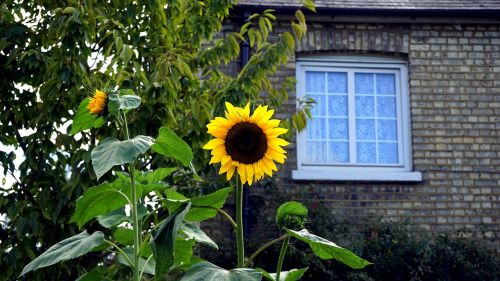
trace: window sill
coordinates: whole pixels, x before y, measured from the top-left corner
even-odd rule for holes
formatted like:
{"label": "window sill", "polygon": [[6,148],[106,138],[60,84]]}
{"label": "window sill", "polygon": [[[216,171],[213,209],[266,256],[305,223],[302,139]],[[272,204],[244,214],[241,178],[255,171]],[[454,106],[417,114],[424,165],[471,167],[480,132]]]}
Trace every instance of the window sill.
{"label": "window sill", "polygon": [[292,179],[302,181],[302,180],[339,181],[369,181],[392,182],[422,182],[422,173],[417,171],[413,172],[372,172],[374,171],[367,172],[351,171],[353,172],[339,171],[313,170],[292,170]]}

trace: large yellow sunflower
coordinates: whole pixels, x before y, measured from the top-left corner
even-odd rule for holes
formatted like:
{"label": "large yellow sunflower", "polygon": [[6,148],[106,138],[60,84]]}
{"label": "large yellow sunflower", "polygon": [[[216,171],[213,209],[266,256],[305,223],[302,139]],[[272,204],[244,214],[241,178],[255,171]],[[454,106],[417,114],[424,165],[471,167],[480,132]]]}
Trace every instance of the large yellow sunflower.
{"label": "large yellow sunflower", "polygon": [[104,110],[106,106],[107,100],[107,94],[104,92],[96,89],[94,96],[91,98],[87,106],[87,109],[93,114],[101,114]]}
{"label": "large yellow sunflower", "polygon": [[272,172],[278,170],[274,161],[283,164],[286,157],[286,151],[281,147],[288,145],[288,142],[278,137],[289,130],[278,127],[280,120],[274,119],[270,119],[275,110],[268,110],[268,106],[263,106],[259,105],[251,116],[249,102],[244,108],[236,107],[226,101],[226,108],[225,117],[216,117],[207,125],[208,133],[215,137],[206,144],[203,148],[211,151],[212,157],[210,163],[221,163],[219,174],[226,173],[227,180],[230,180],[236,170],[239,174],[241,182],[250,184],[263,178],[265,174],[272,176]]}

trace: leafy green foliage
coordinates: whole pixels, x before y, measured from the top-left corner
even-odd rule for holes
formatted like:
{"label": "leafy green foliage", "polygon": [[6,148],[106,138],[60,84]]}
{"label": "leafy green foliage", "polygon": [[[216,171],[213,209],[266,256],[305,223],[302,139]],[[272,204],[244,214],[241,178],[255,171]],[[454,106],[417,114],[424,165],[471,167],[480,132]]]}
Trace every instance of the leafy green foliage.
{"label": "leafy green foliage", "polygon": [[191,149],[187,143],[180,138],[172,131],[166,127],[162,127],[157,138],[152,146],[152,150],[162,155],[167,157],[171,157],[178,160],[185,166],[189,165],[193,157]]}
{"label": "leafy green foliage", "polygon": [[179,231],[184,235],[185,235],[187,239],[193,239],[197,242],[207,245],[216,249],[218,249],[218,247],[216,243],[209,237],[197,226],[190,223],[183,223]]}
{"label": "leafy green foliage", "polygon": [[192,202],[192,207],[186,215],[186,220],[191,221],[200,221],[212,218],[216,216],[218,208],[222,208],[226,200],[228,195],[233,191],[233,187],[226,187],[228,188],[223,188],[213,193],[192,198],[188,198],[172,189],[166,190],[167,198],[163,200],[164,205],[167,207],[170,212],[172,212],[178,208],[182,204],[188,202]]}
{"label": "leafy green foliage", "polygon": [[94,232],[91,236],[85,231],[79,234],[66,239],[56,244],[51,247],[41,255],[25,266],[25,267],[19,276],[22,276],[31,271],[48,266],[63,261],[75,258],[83,255],[91,251],[96,247],[101,245],[104,241],[104,234],[101,232]]}
{"label": "leafy green foliage", "polygon": [[[141,270],[144,269],[144,272],[153,275],[155,274],[156,260],[152,257],[145,258],[143,257],[139,257],[139,267]],[[135,259],[133,247],[126,247],[122,250],[132,262],[133,264]],[[127,260],[123,255],[124,254],[120,253],[118,255],[118,261],[122,264],[126,266],[130,266]]]}
{"label": "leafy green foliage", "polygon": [[93,128],[98,128],[104,124],[104,118],[100,115],[89,113],[91,112],[87,109],[88,103],[89,105],[90,98],[85,98],[80,104],[77,110],[77,112],[72,124],[69,134],[75,134],[82,131]]}
{"label": "leafy green foliage", "polygon": [[[276,17],[269,11],[252,19],[248,26],[236,32],[222,31],[223,21],[228,18],[233,1],[124,1],[98,2],[88,0],[63,2],[49,1],[40,2],[24,1],[9,1],[0,5],[1,22],[0,33],[0,88],[4,94],[0,95],[0,142],[17,153],[0,152],[0,158],[6,174],[14,175],[13,180],[2,184],[0,211],[6,218],[1,227],[0,270],[7,280],[15,279],[24,265],[55,243],[75,233],[78,227],[68,222],[75,207],[75,201],[91,186],[96,186],[96,178],[91,168],[90,152],[104,136],[118,137],[122,133],[114,128],[112,119],[88,115],[84,102],[95,89],[117,89],[121,97],[135,93],[141,98],[141,110],[129,120],[131,135],[156,135],[162,125],[171,129],[198,152],[208,138],[205,125],[212,116],[221,112],[223,102],[227,100],[239,105],[247,101],[271,103],[276,109],[286,100],[287,92],[293,85],[293,78],[274,87],[267,77],[294,52],[293,43],[303,36],[305,24],[299,23],[299,32],[287,33],[276,40],[269,35]],[[68,263],[32,273],[31,280],[73,280],[101,261],[103,254],[81,258],[78,264]],[[250,61],[244,73],[225,73],[226,66],[239,58],[240,47],[251,30],[255,37],[251,53],[259,57]],[[215,178],[206,166],[208,154],[196,152],[191,162],[201,176]],[[172,166],[172,161],[155,154],[143,156],[152,168]],[[68,122],[80,113],[78,109],[85,114],[72,124]],[[112,175],[103,173],[103,179],[112,180]],[[72,136],[67,136],[65,130],[70,125]],[[269,94],[259,96],[262,91]]]}
{"label": "leafy green foliage", "polygon": [[290,201],[283,204],[277,209],[276,218],[277,225],[281,227],[290,228],[294,229],[298,227],[303,228],[303,226],[308,214],[308,210],[302,203],[294,201]]}
{"label": "leafy green foliage", "polygon": [[226,281],[260,281],[262,278],[262,274],[254,269],[245,268],[241,268],[226,270],[208,262],[199,262],[190,267],[186,273],[180,281],[207,281],[211,280]]}
{"label": "leafy green foliage", "polygon": [[140,155],[147,151],[154,141],[151,137],[140,135],[128,140],[122,141],[112,138],[107,138],[101,141],[97,147],[93,149],[91,153],[92,163],[95,172],[98,179],[111,169],[114,166],[133,162]]}
{"label": "leafy green foliage", "polygon": [[[280,281],[295,281],[300,280],[308,269],[307,266],[306,268],[298,269],[292,269],[288,271],[282,271],[280,274]],[[264,270],[260,268],[259,267],[258,271],[262,273],[265,278],[271,281],[276,281],[276,273],[269,273]]]}
{"label": "leafy green foliage", "polygon": [[305,229],[298,231],[291,230],[287,229],[287,233],[293,237],[302,241],[308,243],[312,250],[316,255],[322,259],[334,259],[339,261],[351,267],[351,268],[360,269],[365,267],[371,263],[359,257],[350,251],[344,248],[338,246],[334,243],[323,238],[310,233]]}
{"label": "leafy green foliage", "polygon": [[177,233],[182,224],[182,221],[189,210],[191,206],[191,203],[186,203],[174,212],[169,215],[161,225],[153,240],[150,243],[156,262],[155,272],[157,276],[160,276],[168,271],[173,264],[175,259],[174,252],[176,243]]}

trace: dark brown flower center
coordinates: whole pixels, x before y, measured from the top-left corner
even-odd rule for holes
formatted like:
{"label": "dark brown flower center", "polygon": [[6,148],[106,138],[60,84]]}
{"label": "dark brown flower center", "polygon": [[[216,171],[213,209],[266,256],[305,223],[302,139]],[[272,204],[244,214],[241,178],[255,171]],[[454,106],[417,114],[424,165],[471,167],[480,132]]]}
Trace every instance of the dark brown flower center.
{"label": "dark brown flower center", "polygon": [[225,147],[228,155],[230,155],[233,161],[237,161],[246,164],[251,164],[257,162],[263,158],[267,150],[267,137],[261,128],[256,124],[248,122],[242,122],[235,125],[228,131],[225,142]]}

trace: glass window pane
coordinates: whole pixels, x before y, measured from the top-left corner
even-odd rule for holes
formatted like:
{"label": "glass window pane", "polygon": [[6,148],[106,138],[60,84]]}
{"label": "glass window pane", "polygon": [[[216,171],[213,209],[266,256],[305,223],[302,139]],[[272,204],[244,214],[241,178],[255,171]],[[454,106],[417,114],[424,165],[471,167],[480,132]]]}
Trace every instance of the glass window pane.
{"label": "glass window pane", "polygon": [[326,139],[327,133],[326,135],[327,130],[326,125],[326,118],[320,118],[316,117],[307,122],[306,133],[307,139]]}
{"label": "glass window pane", "polygon": [[360,163],[376,163],[376,150],[375,142],[357,142],[357,162]]}
{"label": "glass window pane", "polygon": [[366,96],[356,96],[355,101],[355,108],[356,116],[359,117],[373,117],[375,116],[374,97]]}
{"label": "glass window pane", "polygon": [[327,161],[327,157],[326,148],[327,142],[325,141],[306,141],[306,161],[309,162],[325,162]]}
{"label": "glass window pane", "polygon": [[347,93],[347,73],[339,72],[329,72],[327,74],[328,88],[328,92],[331,93]]}
{"label": "glass window pane", "polygon": [[374,93],[374,87],[373,74],[371,73],[355,73],[355,93],[358,94],[368,94],[373,95]]}
{"label": "glass window pane", "polygon": [[306,71],[306,76],[305,80],[306,86],[306,92],[309,93],[325,93],[326,89],[325,84],[325,72]]}
{"label": "glass window pane", "polygon": [[329,142],[328,145],[329,145],[328,149],[329,149],[328,161],[331,162],[338,163],[342,163],[349,162],[349,146],[348,142]]}
{"label": "glass window pane", "polygon": [[380,142],[379,144],[378,142],[379,159],[379,163],[398,163],[398,147],[397,143],[390,143]]}
{"label": "glass window pane", "polygon": [[395,75],[393,74],[376,74],[376,83],[377,95],[395,95]]}
{"label": "glass window pane", "polygon": [[389,117],[396,118],[396,101],[395,97],[377,97],[377,116],[380,117]]}
{"label": "glass window pane", "polygon": [[329,118],[329,139],[337,139],[348,140],[348,119],[346,118]]}
{"label": "glass window pane", "polygon": [[347,116],[348,114],[348,102],[347,95],[329,95],[328,98],[328,115],[331,116]]}
{"label": "glass window pane", "polygon": [[397,124],[396,120],[377,120],[377,136],[378,140],[390,140],[397,141]]}
{"label": "glass window pane", "polygon": [[375,140],[375,120],[373,119],[356,119],[356,139],[359,140]]}
{"label": "glass window pane", "polygon": [[313,105],[311,112],[313,116],[325,116],[326,114],[326,96],[324,95],[307,95],[312,98],[317,102]]}

